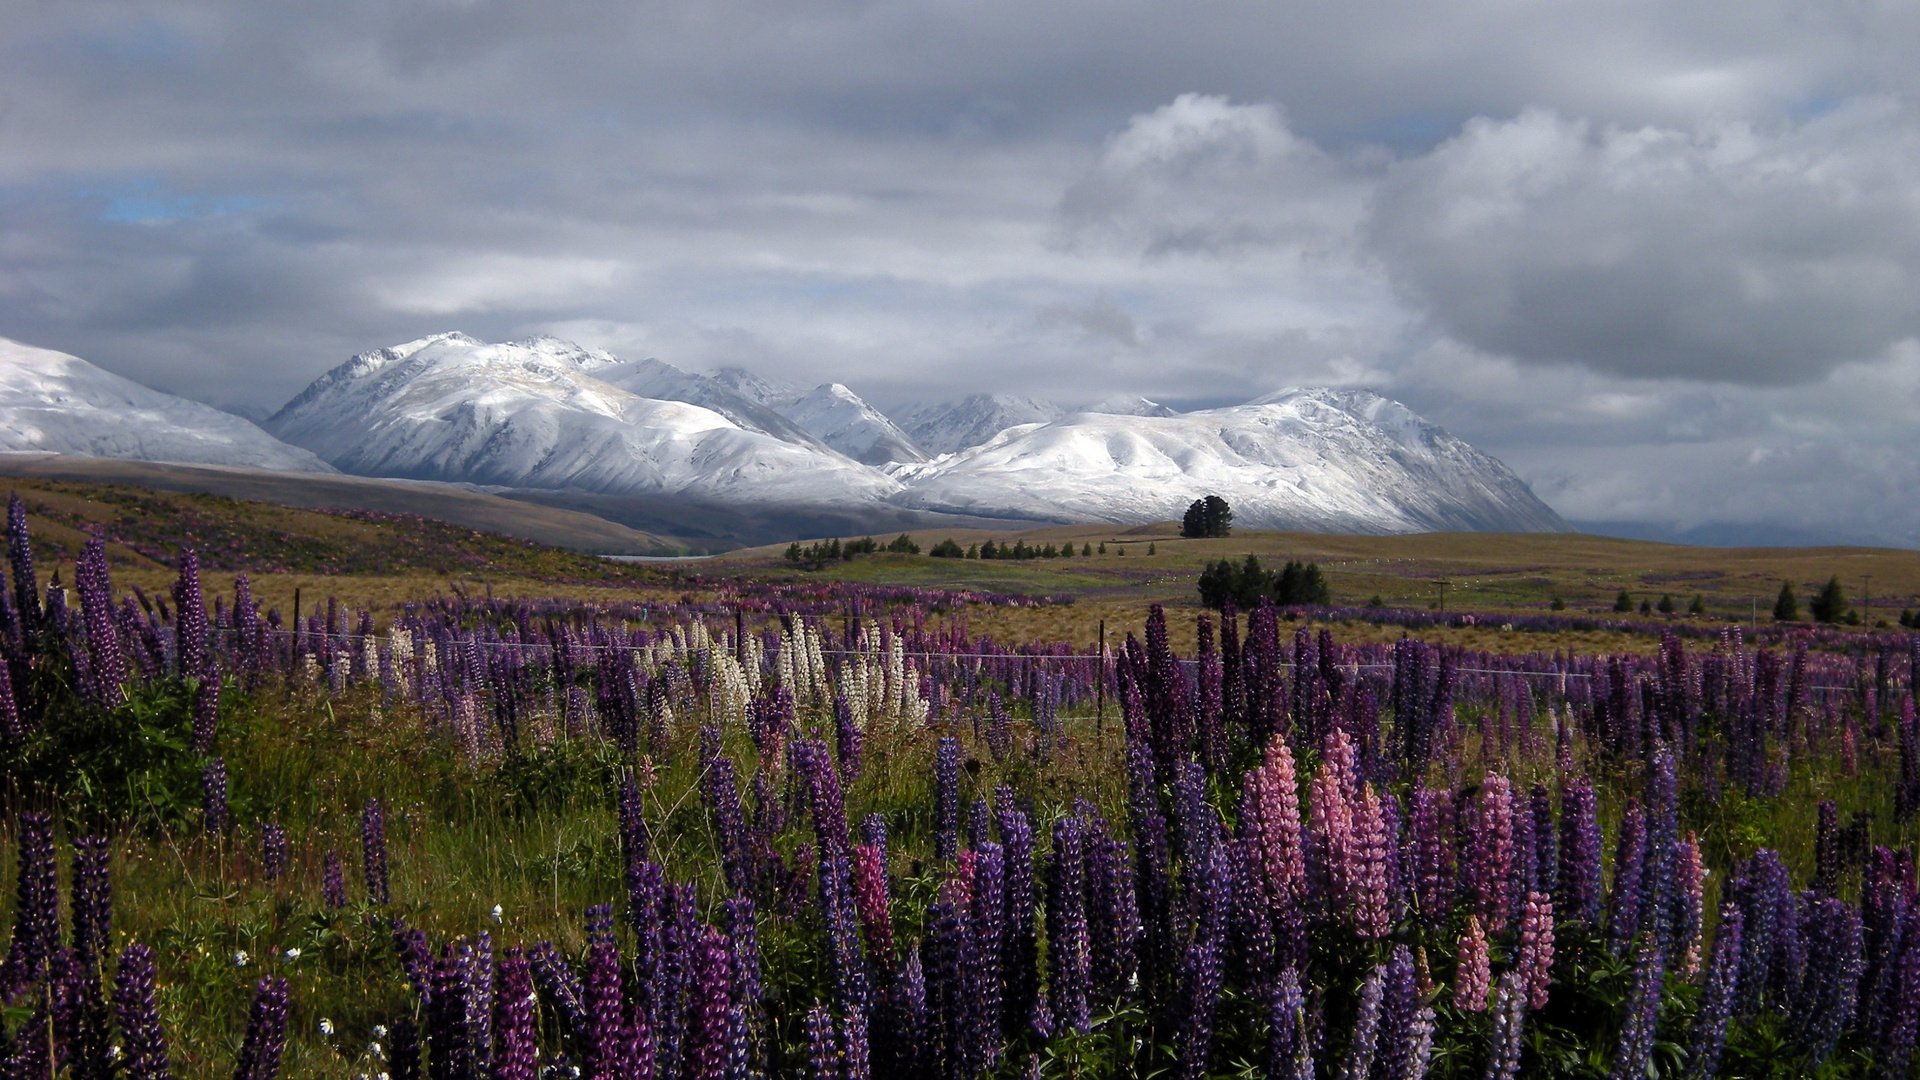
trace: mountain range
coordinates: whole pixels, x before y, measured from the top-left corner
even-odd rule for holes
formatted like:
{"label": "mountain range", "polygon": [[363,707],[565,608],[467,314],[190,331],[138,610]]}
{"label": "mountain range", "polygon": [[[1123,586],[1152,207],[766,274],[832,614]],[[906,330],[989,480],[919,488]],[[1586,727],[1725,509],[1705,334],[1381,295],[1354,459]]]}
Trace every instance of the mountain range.
{"label": "mountain range", "polygon": [[1568,526],[1505,466],[1399,404],[1369,391],[1297,387],[1236,406],[1182,413],[1130,394],[1074,409],[1010,394],[982,394],[885,413],[837,382],[805,390],[731,367],[701,376],[652,359],[632,361],[551,337],[492,345],[454,332],[360,354],[323,375],[260,425],[119,378],[75,357],[0,340],[0,448],[447,482],[601,514],[639,528],[669,532],[681,517],[704,533],[763,543],[819,528],[842,532],[966,521],[1139,523],[1179,518],[1189,500],[1222,494],[1245,527],[1379,534],[1437,530],[1556,531]]}

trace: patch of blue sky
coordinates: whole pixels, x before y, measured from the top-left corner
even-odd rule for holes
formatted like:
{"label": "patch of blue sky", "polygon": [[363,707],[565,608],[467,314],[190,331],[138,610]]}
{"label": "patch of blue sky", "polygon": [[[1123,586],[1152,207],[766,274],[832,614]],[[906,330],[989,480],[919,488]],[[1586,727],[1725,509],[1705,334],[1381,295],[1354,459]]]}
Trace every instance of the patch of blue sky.
{"label": "patch of blue sky", "polygon": [[262,209],[274,205],[273,201],[249,196],[212,196],[172,193],[155,181],[143,181],[121,186],[113,190],[81,190],[74,193],[76,198],[102,203],[104,207],[95,216],[96,220],[110,223],[156,225],[219,218],[250,210]]}

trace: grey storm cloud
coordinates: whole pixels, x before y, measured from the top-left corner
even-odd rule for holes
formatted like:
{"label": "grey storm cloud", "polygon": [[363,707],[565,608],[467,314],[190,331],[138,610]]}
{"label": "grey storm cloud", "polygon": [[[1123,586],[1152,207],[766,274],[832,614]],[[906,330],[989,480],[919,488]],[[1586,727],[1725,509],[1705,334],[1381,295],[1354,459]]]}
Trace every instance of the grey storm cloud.
{"label": "grey storm cloud", "polygon": [[[866,0],[850,3],[377,0],[305,7],[222,0],[0,1],[0,334],[78,353],[130,377],[226,406],[269,409],[351,353],[449,328],[494,338],[549,332],[698,369],[732,363],[851,386],[884,405],[993,387],[1080,402],[1118,392],[1217,403],[1305,381],[1376,385],[1502,455],[1587,517],[1678,511],[1688,500],[1619,496],[1670,447],[1736,493],[1772,460],[1847,462],[1866,492],[1882,490],[1920,412],[1911,372],[1920,175],[1920,8],[1769,0],[1514,6],[1508,3],[1178,4],[1145,0]],[[1920,538],[1920,519],[1878,529]]]}

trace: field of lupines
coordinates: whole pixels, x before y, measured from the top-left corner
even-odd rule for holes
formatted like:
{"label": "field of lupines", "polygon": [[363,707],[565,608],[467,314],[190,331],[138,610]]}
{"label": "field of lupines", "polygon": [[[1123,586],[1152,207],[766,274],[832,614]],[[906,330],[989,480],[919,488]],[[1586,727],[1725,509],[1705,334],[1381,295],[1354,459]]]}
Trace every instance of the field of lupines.
{"label": "field of lupines", "polygon": [[1111,653],[970,635],[970,606],[1035,600],[863,587],[746,585],[625,607],[437,598],[394,612],[259,612],[243,581],[209,606],[189,553],[170,596],[116,595],[102,546],[87,547],[67,588],[36,573],[19,504],[8,522],[13,589],[0,591],[0,731],[7,773],[11,943],[0,973],[9,1078],[324,1077],[432,1080],[1232,1076],[1401,1080],[1429,1077],[1907,1076],[1920,1032],[1920,915],[1912,848],[1920,791],[1910,641],[1889,635],[1773,633],[1756,649],[1732,629],[1690,648],[1670,633],[1639,656],[1517,655],[1340,643],[1324,612],[1260,610],[1203,619],[1188,655],[1177,655],[1159,613]]}

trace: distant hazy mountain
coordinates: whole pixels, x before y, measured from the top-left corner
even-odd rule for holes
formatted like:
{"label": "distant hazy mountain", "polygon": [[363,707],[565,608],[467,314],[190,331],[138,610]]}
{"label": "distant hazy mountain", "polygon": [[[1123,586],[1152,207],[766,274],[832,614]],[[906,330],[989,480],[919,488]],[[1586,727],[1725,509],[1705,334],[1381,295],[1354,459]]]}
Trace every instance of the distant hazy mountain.
{"label": "distant hazy mountain", "polygon": [[709,499],[774,499],[828,503],[874,501],[898,491],[898,482],[823,447],[799,444],[743,427],[715,410],[683,402],[642,396],[608,380],[635,384],[671,378],[652,368],[621,362],[609,354],[548,338],[490,346],[460,334],[443,334],[359,355],[322,376],[268,421],[271,431],[349,471],[362,474],[607,493],[669,493]]}
{"label": "distant hazy mountain", "polygon": [[1137,394],[1119,394],[1083,407],[1077,411],[1088,413],[1153,417],[1171,417],[1179,414],[1174,410]]}
{"label": "distant hazy mountain", "polygon": [[657,360],[647,359],[635,361],[614,361],[594,372],[597,379],[641,397],[684,402],[701,406],[719,413],[743,429],[769,434],[789,442],[817,445],[813,436],[781,414],[779,410],[751,396],[740,393],[725,381],[712,377],[689,373]]}
{"label": "distant hazy mountain", "polygon": [[1437,530],[1560,531],[1567,525],[1506,467],[1404,407],[1372,392],[1296,388],[1238,406],[1161,418],[1080,412],[1056,422],[1011,427],[984,444],[934,462],[889,470],[907,487],[894,502],[964,513],[1123,523],[1178,519],[1193,497],[1220,494],[1232,504],[1237,526],[1373,534]]}
{"label": "distant hazy mountain", "polygon": [[807,390],[801,386],[764,378],[743,368],[729,366],[720,368],[711,376],[712,380],[742,398],[761,406],[778,411],[806,396]]}
{"label": "distant hazy mountain", "polygon": [[0,338],[0,450],[49,452],[84,456],[198,464],[234,465],[283,471],[329,473],[335,471],[314,454],[281,442],[250,421],[198,402],[152,390],[73,356]]}
{"label": "distant hazy mountain", "polygon": [[1006,429],[1018,425],[1049,422],[1064,416],[1064,410],[1051,403],[1012,394],[976,394],[957,401],[943,402],[912,407],[901,416],[899,425],[922,450],[934,455],[952,453],[985,443]]}
{"label": "distant hazy mountain", "polygon": [[824,385],[782,409],[785,416],[833,449],[865,464],[882,465],[892,462],[916,463],[927,460],[927,455],[892,421],[840,383]]}

